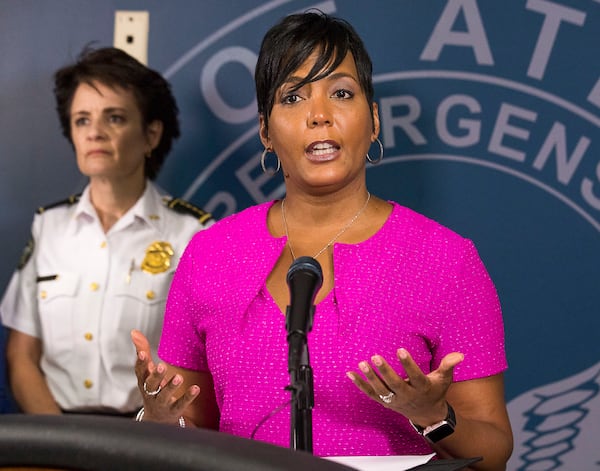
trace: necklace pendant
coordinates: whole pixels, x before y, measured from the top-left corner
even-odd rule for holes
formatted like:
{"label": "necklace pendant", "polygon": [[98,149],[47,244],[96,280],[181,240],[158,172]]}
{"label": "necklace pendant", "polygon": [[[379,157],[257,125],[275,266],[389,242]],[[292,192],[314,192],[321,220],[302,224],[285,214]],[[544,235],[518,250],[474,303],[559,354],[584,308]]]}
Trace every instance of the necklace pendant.
{"label": "necklace pendant", "polygon": [[[318,257],[324,252],[331,246],[333,245],[336,240],[352,226],[367,207],[371,196],[370,192],[367,192],[367,198],[364,204],[361,208],[343,228],[322,248],[311,258],[315,259]],[[285,197],[282,201],[281,206],[282,221],[284,229],[285,234],[287,239],[287,244],[289,248],[292,258],[295,261],[297,257],[296,257],[290,240],[285,212]]]}

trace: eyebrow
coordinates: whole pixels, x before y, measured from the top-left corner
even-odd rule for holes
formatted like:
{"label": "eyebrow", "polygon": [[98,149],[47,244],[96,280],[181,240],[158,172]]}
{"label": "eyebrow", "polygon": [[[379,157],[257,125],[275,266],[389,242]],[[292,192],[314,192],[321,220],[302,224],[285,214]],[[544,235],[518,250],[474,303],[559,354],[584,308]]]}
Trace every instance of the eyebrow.
{"label": "eyebrow", "polygon": [[[119,112],[127,112],[127,109],[122,107],[110,107],[102,110],[102,114],[112,113],[116,111]],[[87,115],[91,114],[91,112],[86,110],[81,110],[77,111],[74,111],[70,114],[75,115]]]}
{"label": "eyebrow", "polygon": [[[324,80],[333,81],[342,78],[348,78],[352,80],[357,83],[359,83],[358,79],[353,75],[349,73],[345,72],[336,72],[328,75],[319,80]],[[284,81],[282,85],[291,84],[297,84],[303,81],[305,77],[291,76]]]}
{"label": "eyebrow", "polygon": [[110,108],[103,109],[103,113],[111,113],[116,111],[119,112],[127,112],[128,110],[128,108],[122,107],[108,107]]}

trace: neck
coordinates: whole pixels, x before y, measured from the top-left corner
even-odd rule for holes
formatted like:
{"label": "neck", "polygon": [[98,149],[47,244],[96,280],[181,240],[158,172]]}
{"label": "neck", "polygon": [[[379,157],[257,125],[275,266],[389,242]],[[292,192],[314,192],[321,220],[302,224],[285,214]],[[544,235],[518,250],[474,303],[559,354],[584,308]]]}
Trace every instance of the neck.
{"label": "neck", "polygon": [[328,226],[340,227],[358,211],[366,201],[368,192],[364,181],[363,184],[352,184],[342,189],[322,194],[311,194],[291,186],[286,188],[285,205],[286,213],[290,227],[294,227],[294,222],[302,221],[302,225]]}
{"label": "neck", "polygon": [[114,181],[93,179],[90,183],[90,199],[97,213],[104,231],[106,232],[137,202],[144,192],[146,183],[145,178],[138,182],[133,183],[129,181],[125,184],[117,185]]}
{"label": "neck", "polygon": [[[328,242],[319,249],[313,256],[315,259],[331,247],[335,241],[336,241],[348,230],[355,224],[367,207],[371,198],[370,192],[367,192],[366,198],[360,207],[335,233]],[[293,248],[289,233],[288,223],[286,215],[286,206],[285,208],[286,199],[284,199],[281,204],[282,226],[283,224],[284,232],[288,241],[288,246],[293,259],[297,258]],[[332,223],[331,227],[333,227]]]}

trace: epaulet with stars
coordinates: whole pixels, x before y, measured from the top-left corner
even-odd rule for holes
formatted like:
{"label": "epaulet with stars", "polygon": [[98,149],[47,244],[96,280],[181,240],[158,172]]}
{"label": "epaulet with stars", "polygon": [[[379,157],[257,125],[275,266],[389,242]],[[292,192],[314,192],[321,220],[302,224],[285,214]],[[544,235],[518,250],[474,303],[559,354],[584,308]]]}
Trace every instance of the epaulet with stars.
{"label": "epaulet with stars", "polygon": [[67,205],[70,206],[78,202],[81,195],[77,194],[78,195],[72,195],[65,199],[39,208],[38,208],[36,213],[41,214],[46,211],[54,208]]}
{"label": "epaulet with stars", "polygon": [[167,207],[179,213],[186,214],[193,216],[198,219],[201,224],[205,224],[212,219],[212,215],[200,208],[185,200],[179,198],[175,198],[165,197],[163,200]]}

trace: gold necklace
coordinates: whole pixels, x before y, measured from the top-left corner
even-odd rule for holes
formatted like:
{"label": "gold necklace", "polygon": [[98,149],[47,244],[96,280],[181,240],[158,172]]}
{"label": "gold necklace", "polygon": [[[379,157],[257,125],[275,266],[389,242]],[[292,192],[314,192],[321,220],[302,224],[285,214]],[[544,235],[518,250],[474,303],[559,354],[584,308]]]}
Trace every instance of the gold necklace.
{"label": "gold necklace", "polygon": [[[352,226],[366,208],[370,200],[371,195],[370,192],[367,192],[367,198],[364,204],[360,209],[344,227],[322,248],[312,257],[315,259],[318,257],[326,250],[346,231]],[[298,257],[296,257],[293,249],[291,243],[289,236],[287,222],[285,212],[285,198],[283,198],[281,208],[282,220],[287,241],[290,252],[294,261]]]}

